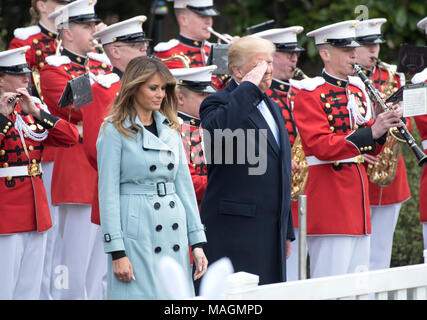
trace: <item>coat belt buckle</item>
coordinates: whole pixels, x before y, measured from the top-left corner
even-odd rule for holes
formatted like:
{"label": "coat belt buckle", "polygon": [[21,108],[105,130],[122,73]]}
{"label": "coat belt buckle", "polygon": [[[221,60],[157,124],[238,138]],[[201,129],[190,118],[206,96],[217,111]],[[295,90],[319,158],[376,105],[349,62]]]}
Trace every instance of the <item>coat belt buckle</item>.
{"label": "coat belt buckle", "polygon": [[32,163],[28,165],[28,176],[33,177],[37,176],[41,174],[40,165],[41,164],[36,163]]}
{"label": "coat belt buckle", "polygon": [[354,162],[358,164],[364,163],[364,157],[363,155],[359,155],[355,157],[354,158]]}
{"label": "coat belt buckle", "polygon": [[166,196],[167,192],[166,194],[166,184],[164,182],[161,182],[157,183],[157,193],[159,197],[163,197]]}

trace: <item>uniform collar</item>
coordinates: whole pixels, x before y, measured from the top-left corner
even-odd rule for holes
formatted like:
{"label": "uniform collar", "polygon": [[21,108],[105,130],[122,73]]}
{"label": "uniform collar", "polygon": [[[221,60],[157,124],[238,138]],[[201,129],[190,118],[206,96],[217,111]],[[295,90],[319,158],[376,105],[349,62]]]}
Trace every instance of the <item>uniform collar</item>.
{"label": "uniform collar", "polygon": [[290,84],[286,82],[278,80],[273,78],[272,83],[270,88],[273,89],[280,91],[287,92],[288,92],[290,88]]}
{"label": "uniform collar", "polygon": [[329,74],[324,70],[322,72],[322,76],[325,80],[328,83],[341,88],[346,88],[347,84],[348,84],[348,80],[344,80],[333,76]]}
{"label": "uniform collar", "polygon": [[184,122],[193,126],[195,126],[199,127],[201,123],[201,121],[200,119],[182,112],[180,111],[178,111],[178,115]]}
{"label": "uniform collar", "polygon": [[123,72],[115,67],[114,66],[112,72],[117,74],[120,78],[121,79],[123,75]]}
{"label": "uniform collar", "polygon": [[67,56],[73,63],[78,64],[83,66],[87,64],[86,63],[87,57],[82,56],[74,53],[70,51],[65,48],[63,48],[62,53],[62,55]]}
{"label": "uniform collar", "polygon": [[369,78],[374,74],[375,66],[374,69],[372,70],[361,65],[359,65],[361,68],[363,73]]}
{"label": "uniform collar", "polygon": [[182,43],[188,46],[198,48],[202,48],[204,45],[204,41],[192,39],[186,37],[180,34],[178,37],[178,40]]}
{"label": "uniform collar", "polygon": [[47,36],[54,39],[59,35],[57,33],[52,31],[48,29],[39,22],[38,25],[41,30],[42,33]]}

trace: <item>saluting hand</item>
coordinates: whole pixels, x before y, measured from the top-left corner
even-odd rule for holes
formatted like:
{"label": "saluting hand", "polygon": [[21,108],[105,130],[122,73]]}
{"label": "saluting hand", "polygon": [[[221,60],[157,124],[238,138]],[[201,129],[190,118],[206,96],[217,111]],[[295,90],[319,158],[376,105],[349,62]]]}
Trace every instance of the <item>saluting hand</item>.
{"label": "saluting hand", "polygon": [[268,63],[264,60],[258,62],[255,67],[251,70],[242,78],[242,82],[247,81],[251,82],[257,86],[260,84],[266,72],[268,67]]}

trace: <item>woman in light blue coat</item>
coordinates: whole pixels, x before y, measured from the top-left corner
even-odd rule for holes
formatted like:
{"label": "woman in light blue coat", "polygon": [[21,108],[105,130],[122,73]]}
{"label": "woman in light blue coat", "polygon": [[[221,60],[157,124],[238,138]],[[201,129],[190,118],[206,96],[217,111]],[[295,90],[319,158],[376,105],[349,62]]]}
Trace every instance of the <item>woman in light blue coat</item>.
{"label": "woman in light blue coat", "polygon": [[158,277],[158,264],[162,256],[168,255],[173,258],[183,267],[189,287],[193,289],[192,272],[188,245],[192,246],[195,268],[194,279],[200,278],[207,270],[207,260],[201,247],[206,243],[204,228],[200,219],[194,190],[179,132],[179,125],[176,112],[175,80],[165,65],[160,61],[146,57],[140,57],[132,60],[128,65],[122,77],[121,89],[113,104],[111,114],[101,127],[97,142],[99,181],[100,217],[104,238],[105,252],[110,254],[107,294],[109,299],[168,299]]}

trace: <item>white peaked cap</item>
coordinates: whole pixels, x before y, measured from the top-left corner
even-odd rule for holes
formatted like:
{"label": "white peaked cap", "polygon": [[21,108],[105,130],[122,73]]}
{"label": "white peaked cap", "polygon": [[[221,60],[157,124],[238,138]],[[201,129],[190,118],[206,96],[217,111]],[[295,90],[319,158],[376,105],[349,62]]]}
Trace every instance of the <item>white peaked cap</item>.
{"label": "white peaked cap", "polygon": [[101,44],[105,45],[106,44],[118,41],[122,41],[133,42],[149,40],[145,37],[145,33],[143,31],[142,25],[147,19],[145,15],[140,15],[127,20],[116,23],[109,26],[93,34],[94,37],[100,39]]}
{"label": "white peaked cap", "polygon": [[426,17],[424,18],[417,23],[417,27],[421,29],[424,29],[427,35],[427,17]]}
{"label": "white peaked cap", "polygon": [[[360,46],[354,40],[356,36],[356,27],[360,20],[349,20],[325,26],[307,33],[307,37],[314,37],[316,45],[324,44],[328,43],[338,47],[353,47]],[[350,40],[353,39],[353,41]]]}
{"label": "white peaked cap", "polygon": [[186,8],[187,5],[195,7],[209,7],[213,6],[213,0],[167,0],[169,1],[173,1],[174,3],[174,8]]}
{"label": "white peaked cap", "polygon": [[195,91],[204,92],[215,92],[215,89],[211,85],[211,80],[213,71],[218,68],[216,65],[210,65],[208,66],[192,68],[179,68],[170,70],[172,74],[175,78],[178,85],[186,86],[190,89]]}
{"label": "white peaked cap", "polygon": [[219,14],[217,10],[214,7],[213,0],[167,0],[169,1],[173,1],[174,3],[174,8],[187,8],[197,13],[202,15],[215,16]]}
{"label": "white peaked cap", "polygon": [[[305,29],[300,26],[293,26],[286,28],[276,28],[263,31],[250,35],[252,36],[256,36],[264,39],[269,40],[275,44],[278,50],[284,49],[283,50],[289,49],[288,50],[296,49],[298,51],[304,50],[302,48],[297,46],[297,35],[301,33]],[[291,45],[286,47],[286,44]]]}
{"label": "white peaked cap", "polygon": [[57,9],[48,16],[49,19],[55,19],[55,24],[57,27],[63,23],[74,22],[86,23],[87,22],[99,22],[100,20],[96,17],[94,8],[98,0],[77,0]]}
{"label": "white peaked cap", "polygon": [[0,70],[6,73],[17,74],[27,73],[32,71],[28,66],[25,55],[28,50],[31,46],[26,46],[18,48],[4,51],[0,53]]}
{"label": "white peaked cap", "polygon": [[356,37],[361,37],[381,34],[381,27],[386,21],[387,23],[387,19],[383,18],[377,18],[373,19],[363,20],[358,23],[356,27]]}

